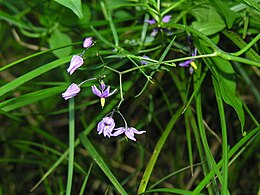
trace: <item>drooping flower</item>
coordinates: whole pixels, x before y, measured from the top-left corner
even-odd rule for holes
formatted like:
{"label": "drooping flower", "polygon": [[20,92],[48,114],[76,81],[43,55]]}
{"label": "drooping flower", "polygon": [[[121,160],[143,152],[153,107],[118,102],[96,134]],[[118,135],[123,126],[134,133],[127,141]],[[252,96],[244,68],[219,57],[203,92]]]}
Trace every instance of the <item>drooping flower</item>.
{"label": "drooping flower", "polygon": [[115,123],[113,118],[111,117],[105,117],[102,119],[103,120],[99,122],[97,126],[97,130],[99,135],[103,133],[105,138],[107,136],[110,137],[112,132],[115,127]]}
{"label": "drooping flower", "polygon": [[[193,69],[197,69],[197,66],[194,61],[195,61],[195,58],[188,60],[183,62],[179,64],[179,66],[184,67],[189,67],[190,65],[189,71],[191,75],[193,73]],[[195,47],[194,52],[192,52],[192,56],[196,56],[197,54],[197,47],[196,49]]]}
{"label": "drooping flower", "polygon": [[[148,61],[142,59],[141,61],[140,59],[140,63],[143,65],[145,65],[149,63]],[[142,56],[142,58],[150,59],[150,57],[148,56],[144,56],[146,55]]]}
{"label": "drooping flower", "polygon": [[74,71],[78,69],[84,62],[83,58],[81,56],[77,55],[73,55],[73,56],[70,62],[69,69],[68,67],[67,72],[71,75],[72,75]]}
{"label": "drooping flower", "polygon": [[105,84],[102,80],[100,83],[100,91],[95,85],[90,88],[92,88],[92,92],[97,96],[100,97],[100,100],[102,108],[104,107],[105,103],[105,98],[106,98],[114,94],[117,90],[118,89],[113,90],[110,94],[110,86],[105,87],[107,86]]}
{"label": "drooping flower", "polygon": [[62,97],[66,100],[67,100],[75,96],[79,93],[81,89],[80,88],[77,84],[73,83],[67,88],[67,89],[63,94],[62,92]]}
{"label": "drooping flower", "polygon": [[128,138],[134,141],[136,141],[135,136],[134,138],[134,134],[142,134],[147,132],[145,131],[139,131],[132,127],[128,128],[129,127],[121,127],[114,129],[116,131],[110,135],[112,136],[116,136],[120,135],[124,133]]}
{"label": "drooping flower", "polygon": [[88,37],[84,39],[83,43],[83,47],[87,49],[88,48],[92,46],[93,46],[93,41],[92,37]]}

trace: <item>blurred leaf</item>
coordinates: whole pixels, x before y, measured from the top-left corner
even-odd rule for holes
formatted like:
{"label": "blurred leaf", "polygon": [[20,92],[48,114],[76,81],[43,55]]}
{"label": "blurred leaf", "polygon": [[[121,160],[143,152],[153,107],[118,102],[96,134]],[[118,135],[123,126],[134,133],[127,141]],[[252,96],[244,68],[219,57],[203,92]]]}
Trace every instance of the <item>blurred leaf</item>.
{"label": "blurred leaf", "polygon": [[214,0],[215,4],[214,2],[216,8],[218,8],[219,13],[225,18],[228,28],[231,28],[232,27],[234,22],[239,16],[239,14],[233,11],[231,11],[227,4],[222,1],[218,0]]}
{"label": "blurred leaf", "polygon": [[206,35],[211,35],[216,33],[222,30],[227,26],[221,16],[217,13],[215,9],[210,6],[206,5],[203,6],[197,7],[191,11],[191,14],[195,17],[197,21],[195,21],[192,23],[192,27]]}
{"label": "blurred leaf", "polygon": [[260,12],[260,7],[258,3],[254,0],[245,0],[241,1],[248,5],[254,8]]}
{"label": "blurred leaf", "polygon": [[[57,29],[55,29],[51,35],[51,36],[48,41],[49,41],[49,43],[50,49],[54,49],[59,47],[72,44],[71,38],[66,34],[61,32]],[[71,54],[72,48],[73,47],[67,47],[65,48],[61,48],[63,49],[56,50],[52,52],[55,56],[59,58],[67,56]]]}
{"label": "blurred leaf", "polygon": [[54,87],[37,91],[27,94],[14,98],[11,99],[0,103],[0,109],[6,112],[31,104],[55,95],[60,93],[66,89],[66,87],[64,86],[57,86],[59,87]]}
{"label": "blurred leaf", "polygon": [[17,87],[39,76],[47,72],[64,64],[65,63],[69,62],[71,58],[71,56],[66,56],[68,57],[61,58],[44,65],[37,68],[27,73],[4,85],[0,87],[0,96],[1,96],[11,91]]}
{"label": "blurred leaf", "polygon": [[81,19],[83,18],[83,14],[82,9],[81,0],[54,0],[58,3],[70,9]]}
{"label": "blurred leaf", "polygon": [[242,100],[237,96],[236,92],[236,88],[235,73],[233,68],[229,61],[227,61],[219,57],[215,57],[211,59],[214,61],[215,75],[218,81],[222,98],[225,102],[226,103],[234,108],[237,114],[241,124],[241,131],[243,132],[245,120],[244,111],[242,105]]}

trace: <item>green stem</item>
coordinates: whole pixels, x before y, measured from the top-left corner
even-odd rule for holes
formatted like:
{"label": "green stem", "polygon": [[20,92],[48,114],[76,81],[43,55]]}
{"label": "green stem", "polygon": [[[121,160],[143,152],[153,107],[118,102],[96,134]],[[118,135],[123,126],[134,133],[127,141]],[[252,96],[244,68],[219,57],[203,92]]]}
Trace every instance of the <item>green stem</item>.
{"label": "green stem", "polygon": [[222,193],[222,195],[226,195],[229,194],[228,191],[228,148],[227,135],[227,131],[225,119],[225,115],[223,102],[218,84],[216,78],[213,76],[212,75],[213,84],[215,91],[217,103],[219,111],[220,119],[222,134],[222,160],[223,158],[222,171],[223,177],[221,189]]}
{"label": "green stem", "polygon": [[74,98],[71,98],[69,101],[69,155],[68,168],[67,185],[66,191],[66,195],[70,195],[71,193],[72,183],[73,177],[73,173],[74,155],[74,149],[75,129],[75,119],[74,106],[75,108],[74,102]]}

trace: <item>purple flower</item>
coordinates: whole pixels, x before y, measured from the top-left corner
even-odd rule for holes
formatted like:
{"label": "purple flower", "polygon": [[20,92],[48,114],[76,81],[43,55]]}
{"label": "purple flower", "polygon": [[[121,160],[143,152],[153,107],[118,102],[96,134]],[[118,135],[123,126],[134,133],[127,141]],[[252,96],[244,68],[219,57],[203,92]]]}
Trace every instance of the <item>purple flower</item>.
{"label": "purple flower", "polygon": [[80,88],[77,84],[73,83],[67,88],[67,89],[63,94],[62,92],[62,97],[66,100],[67,100],[75,96],[80,92]]}
{"label": "purple flower", "polygon": [[163,23],[168,23],[170,20],[172,16],[171,15],[167,15],[163,17],[162,20]]}
{"label": "purple flower", "polygon": [[[149,63],[148,61],[144,60],[140,60],[140,63],[143,65],[145,65]],[[143,58],[150,59],[150,57],[144,55],[144,56],[141,57]]]}
{"label": "purple flower", "polygon": [[[195,63],[194,62],[195,58],[188,60],[183,62],[179,64],[179,66],[184,67],[189,67],[189,65],[191,65],[189,69],[190,74],[194,73],[193,72],[193,69],[197,69],[197,67]],[[196,49],[195,47],[194,52],[192,52],[192,56],[196,56],[197,54],[197,47]]]}
{"label": "purple flower", "polygon": [[113,118],[111,117],[105,117],[102,119],[103,120],[99,122],[97,126],[97,130],[99,135],[103,133],[105,138],[107,136],[109,137],[111,136],[111,132],[112,132],[115,126],[115,123]]}
{"label": "purple flower", "polygon": [[149,34],[153,37],[155,37],[158,33],[158,28],[154,28],[151,34]]}
{"label": "purple flower", "polygon": [[84,62],[84,61],[81,56],[77,55],[74,55],[71,60],[70,62],[69,69],[68,67],[67,72],[71,75],[72,75],[74,71],[78,69]]}
{"label": "purple flower", "polygon": [[128,128],[129,127],[123,128],[125,127],[121,127],[114,129],[116,131],[110,135],[113,136],[117,136],[121,134],[125,133],[126,136],[130,139],[134,141],[136,141],[135,136],[134,138],[134,134],[142,134],[147,132],[145,131],[139,131],[132,127]]}
{"label": "purple flower", "polygon": [[88,48],[92,46],[93,45],[93,41],[92,37],[88,37],[84,39],[83,46],[84,48]]}
{"label": "purple flower", "polygon": [[110,94],[110,86],[105,87],[107,86],[105,84],[102,80],[100,83],[100,90],[95,86],[96,85],[92,86],[92,92],[99,97],[100,97],[101,104],[102,108],[104,107],[105,103],[105,98],[106,98],[114,94],[117,90],[118,89],[113,90]]}
{"label": "purple flower", "polygon": [[145,22],[150,23],[148,24],[152,25],[156,23],[155,19],[151,19],[151,20],[146,19]]}

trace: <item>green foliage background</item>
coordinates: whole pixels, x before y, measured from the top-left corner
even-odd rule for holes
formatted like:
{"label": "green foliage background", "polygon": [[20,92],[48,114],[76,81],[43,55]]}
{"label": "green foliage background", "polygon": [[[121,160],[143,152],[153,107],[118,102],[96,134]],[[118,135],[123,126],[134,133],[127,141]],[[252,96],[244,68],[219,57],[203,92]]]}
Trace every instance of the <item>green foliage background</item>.
{"label": "green foliage background", "polygon": [[[259,51],[260,27],[260,0],[196,0],[162,0],[99,0],[83,1],[77,0],[28,0],[24,1],[10,0],[0,0],[0,38],[1,42],[0,65],[0,194],[168,194],[259,194],[259,122],[260,114],[259,73],[260,61]],[[106,138],[97,134],[96,125],[107,114],[120,105],[120,110],[130,125],[140,130],[146,130],[146,134],[136,136],[137,143],[122,137]],[[82,91],[74,98],[68,101],[62,99],[61,94],[73,82],[78,84],[86,79],[103,77],[106,83],[120,92],[108,98],[103,110],[100,106],[99,99],[92,94],[91,85],[99,85],[97,81],[86,82],[82,87]],[[92,36],[95,41],[94,46],[85,51],[84,58],[85,64],[70,77],[66,71],[72,55],[82,53],[82,39]],[[196,47],[198,51],[195,61],[197,68],[192,75],[187,68],[180,67],[179,63],[192,58],[191,54]],[[149,56],[148,65],[142,65],[140,61],[144,55]],[[166,15],[172,15],[170,23],[163,23],[162,18]],[[150,25],[144,21],[153,17],[157,24]],[[158,34],[154,37],[150,34],[154,28],[158,28]],[[117,126],[122,125],[116,117]]]}

